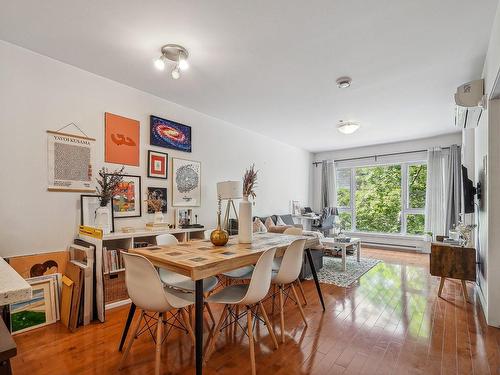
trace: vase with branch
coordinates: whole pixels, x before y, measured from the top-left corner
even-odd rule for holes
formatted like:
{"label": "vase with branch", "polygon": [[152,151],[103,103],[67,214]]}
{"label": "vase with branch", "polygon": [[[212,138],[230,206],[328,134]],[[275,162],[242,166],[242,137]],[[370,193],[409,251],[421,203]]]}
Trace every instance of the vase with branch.
{"label": "vase with branch", "polygon": [[148,198],[145,201],[147,204],[149,210],[154,212],[154,224],[163,224],[165,223],[165,219],[162,210],[165,205],[165,201],[163,199],[152,192],[148,194]]}
{"label": "vase with branch", "polygon": [[121,169],[111,172],[105,167],[101,168],[98,173],[96,190],[99,197],[100,206],[95,213],[95,225],[103,230],[103,234],[109,234],[111,230],[111,226],[109,224],[109,220],[111,213],[107,205],[112,201],[115,190],[123,178],[123,172],[124,168],[123,165]]}
{"label": "vase with branch", "polygon": [[257,186],[257,172],[253,163],[246,171],[243,177],[243,198],[239,205],[238,235],[239,243],[251,243],[253,235],[252,218],[252,204],[250,201],[250,197],[253,201],[256,197],[255,190]]}

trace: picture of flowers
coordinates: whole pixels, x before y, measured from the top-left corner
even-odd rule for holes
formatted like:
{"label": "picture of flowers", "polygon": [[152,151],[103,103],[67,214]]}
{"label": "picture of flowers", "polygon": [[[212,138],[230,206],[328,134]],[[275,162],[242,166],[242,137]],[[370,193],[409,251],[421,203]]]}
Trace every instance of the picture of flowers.
{"label": "picture of flowers", "polygon": [[112,204],[115,218],[134,217],[141,217],[141,176],[123,175],[123,179],[117,186],[113,193]]}

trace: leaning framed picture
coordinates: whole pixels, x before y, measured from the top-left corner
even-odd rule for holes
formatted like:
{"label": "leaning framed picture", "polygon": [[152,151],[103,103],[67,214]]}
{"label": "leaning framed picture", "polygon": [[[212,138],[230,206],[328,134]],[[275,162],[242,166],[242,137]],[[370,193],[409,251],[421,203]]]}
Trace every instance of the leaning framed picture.
{"label": "leaning framed picture", "polygon": [[176,158],[172,158],[172,206],[179,207],[196,207],[201,205],[201,163],[197,161],[193,161]]}
{"label": "leaning framed picture", "polygon": [[191,127],[187,125],[181,124],[176,122],[151,115],[150,118],[150,144],[156,146],[187,152],[192,152],[192,142]]}
{"label": "leaning framed picture", "polygon": [[167,179],[168,173],[168,154],[156,151],[148,150],[148,172],[147,177],[152,178]]}
{"label": "leaning framed picture", "polygon": [[[167,193],[167,188],[161,187],[148,187],[147,190],[148,194],[148,198],[151,197],[156,199],[160,199],[162,201],[162,205],[161,212],[165,214],[168,210]],[[155,211],[151,208],[150,208],[148,204],[148,213],[155,213]]]}
{"label": "leaning framed picture", "polygon": [[113,195],[112,204],[114,214],[114,218],[137,217],[141,217],[141,177],[132,175],[122,175],[123,179],[117,187]]}
{"label": "leaning framed picture", "polygon": [[[81,217],[80,224],[85,226],[96,227],[95,220],[96,222],[96,212],[100,205],[99,195],[81,195],[80,202],[81,213]],[[111,227],[111,232],[114,232],[114,211],[112,208],[112,204],[110,201],[107,206],[107,207],[111,215],[108,215],[108,223],[110,229]]]}

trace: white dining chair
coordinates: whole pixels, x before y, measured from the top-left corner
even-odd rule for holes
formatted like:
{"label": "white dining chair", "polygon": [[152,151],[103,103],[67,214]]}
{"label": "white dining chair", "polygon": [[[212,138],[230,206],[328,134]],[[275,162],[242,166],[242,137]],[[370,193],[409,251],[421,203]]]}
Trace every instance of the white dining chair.
{"label": "white dining chair", "polygon": [[[294,227],[290,228],[287,228],[284,232],[284,234],[289,235],[294,235],[299,236],[303,235],[303,229],[298,227]],[[305,305],[307,305],[307,301],[303,287],[300,278],[297,278],[297,282]],[[278,270],[280,266],[276,267],[276,263],[277,259],[283,260],[282,259],[282,258],[275,258],[275,263],[273,267],[273,269],[274,269]]]}
{"label": "white dining chair", "polygon": [[298,279],[302,267],[304,250],[306,239],[299,239],[292,242],[285,251],[279,270],[273,272],[272,280],[272,284],[278,287],[280,314],[281,342],[285,343],[284,334],[284,300],[285,294],[288,298],[290,290],[292,291],[294,299],[296,302],[305,325],[307,327],[307,320],[297,293],[295,289],[294,284]]}
{"label": "white dining chair", "polygon": [[[161,351],[162,344],[164,341],[164,324],[183,329],[190,335],[194,345],[195,338],[187,312],[185,308],[194,304],[194,297],[192,293],[187,293],[174,289],[166,287],[162,283],[156,270],[152,263],[144,257],[139,255],[122,252],[125,268],[125,282],[128,294],[131,300],[140,310],[140,315],[121,359],[119,369],[123,368],[127,357],[134,341],[142,331],[147,331],[152,332],[150,322],[155,319],[153,315],[149,315],[149,313],[157,313],[156,334],[155,374],[160,375]],[[170,324],[169,319],[166,318],[167,311],[173,313],[174,323]],[[141,323],[144,319],[143,329],[141,330]]]}
{"label": "white dining chair", "polygon": [[[278,348],[278,344],[262,302],[269,290],[272,274],[272,262],[277,248],[273,248],[264,252],[259,258],[256,264],[249,284],[237,284],[228,286],[224,288],[219,292],[213,294],[207,298],[207,302],[214,303],[224,304],[224,308],[216,328],[208,345],[205,356],[205,361],[208,361],[215,347],[215,344],[222,330],[238,321],[242,317],[246,315],[247,319],[247,326],[252,374],[256,375],[255,352],[254,345],[253,322],[254,317],[260,320],[259,312],[261,312],[264,321],[276,349]],[[242,312],[235,313],[235,306],[242,306]]]}

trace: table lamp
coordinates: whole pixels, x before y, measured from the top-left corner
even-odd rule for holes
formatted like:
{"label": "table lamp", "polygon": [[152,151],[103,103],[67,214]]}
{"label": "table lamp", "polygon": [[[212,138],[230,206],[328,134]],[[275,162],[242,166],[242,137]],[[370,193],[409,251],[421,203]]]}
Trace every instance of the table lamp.
{"label": "table lamp", "polygon": [[217,194],[220,199],[227,201],[224,219],[222,227],[226,230],[228,229],[228,225],[231,207],[233,209],[237,220],[238,220],[238,216],[237,211],[234,204],[234,199],[242,199],[242,190],[243,190],[241,181],[225,181],[217,183]]}

